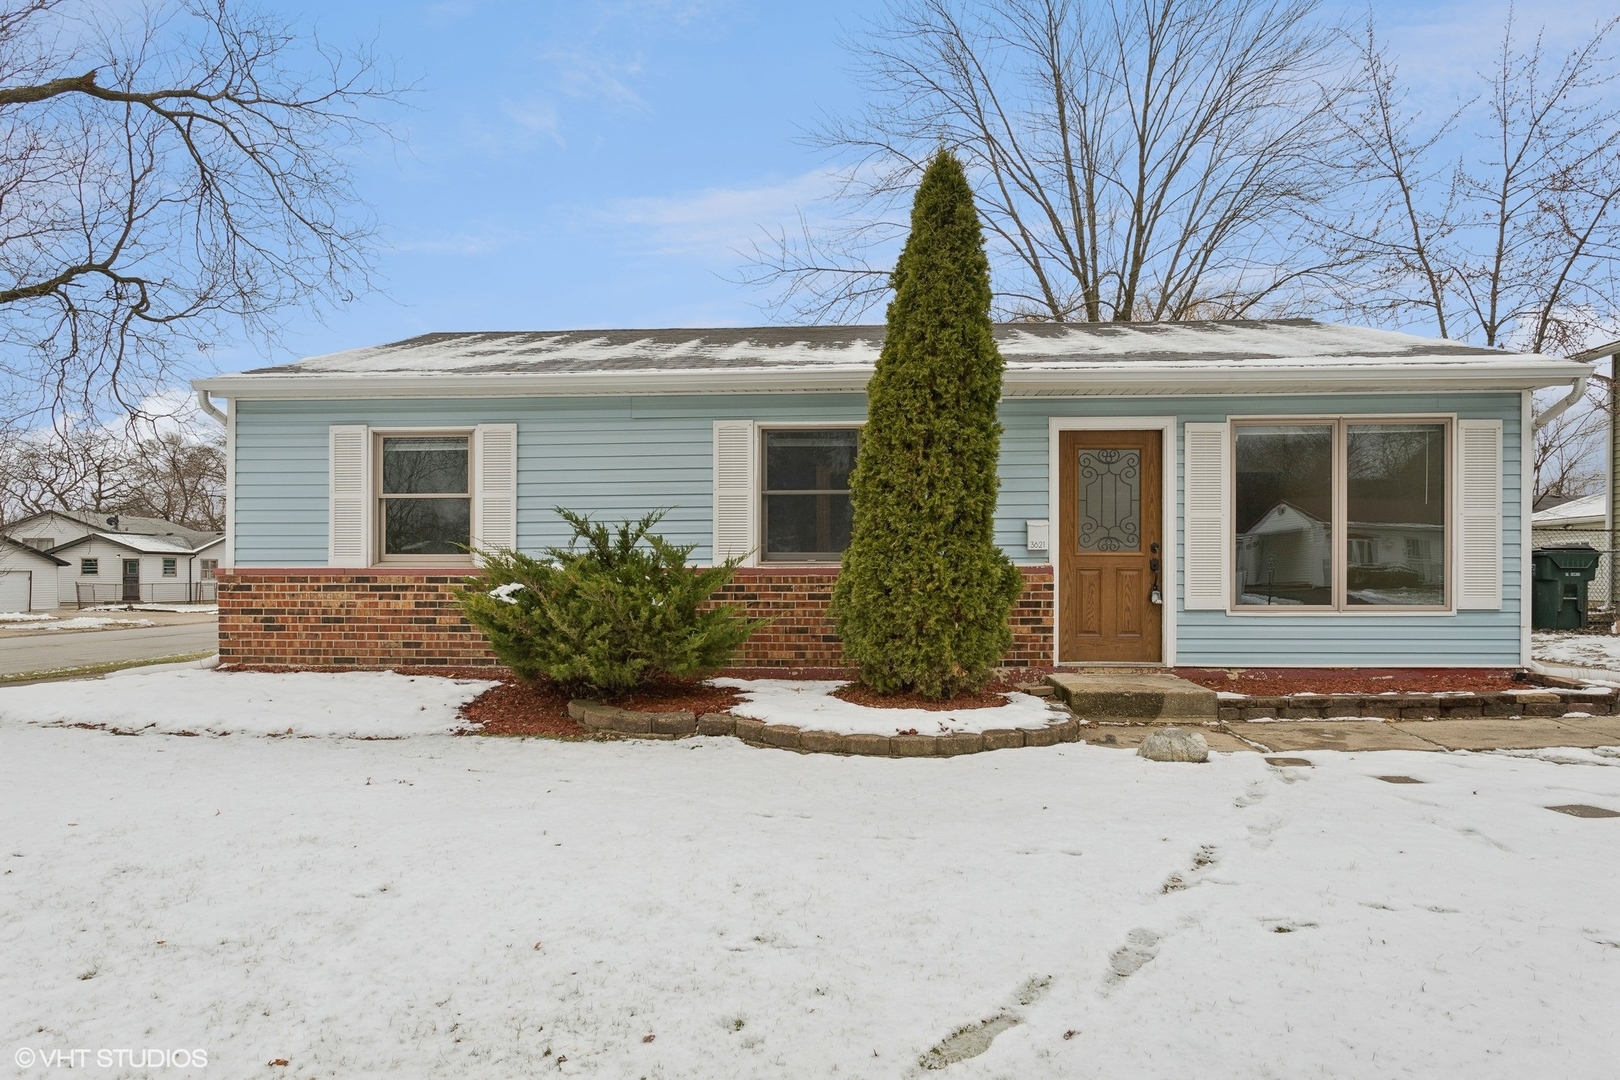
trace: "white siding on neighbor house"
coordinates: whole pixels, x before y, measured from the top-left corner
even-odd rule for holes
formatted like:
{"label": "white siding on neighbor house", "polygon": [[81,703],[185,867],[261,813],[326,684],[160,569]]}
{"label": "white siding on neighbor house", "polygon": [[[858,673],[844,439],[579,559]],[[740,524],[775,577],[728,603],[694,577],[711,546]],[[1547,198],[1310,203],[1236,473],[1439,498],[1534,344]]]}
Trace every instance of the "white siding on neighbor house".
{"label": "white siding on neighbor house", "polygon": [[[54,610],[57,606],[58,569],[54,564],[0,544],[0,611],[32,610],[37,611]],[[26,610],[20,604],[29,604]]]}
{"label": "white siding on neighbor house", "polygon": [[[143,600],[162,602],[185,602],[190,595],[187,585],[196,582],[200,574],[198,556],[185,553],[161,554],[136,553],[100,538],[93,538],[55,554],[70,564],[58,569],[58,595],[62,606],[72,606],[79,603],[79,583],[101,586],[93,592],[86,590],[84,602],[119,602],[121,598],[122,562],[126,558],[139,560]],[[82,576],[81,559],[94,558],[98,560],[98,573],[93,576]],[[162,566],[164,558],[176,559],[174,577],[163,577]],[[217,545],[200,556],[212,558],[219,549]]]}
{"label": "white siding on neighbor house", "polygon": [[[529,552],[567,540],[567,530],[551,509],[556,506],[617,520],[668,507],[661,530],[669,539],[694,545],[693,560],[708,562],[713,543],[715,421],[736,420],[768,423],[858,421],[865,416],[864,396],[854,394],[713,395],[630,398],[389,400],[312,402],[234,401],[236,430],[234,564],[243,567],[324,566],[328,560],[329,435],[332,424],[361,424],[399,428],[515,423],[518,429],[518,548]],[[1176,464],[1164,471],[1173,481],[1177,544],[1183,535],[1182,436],[1187,422],[1223,423],[1233,415],[1337,415],[1438,414],[1503,422],[1502,604],[1499,609],[1442,614],[1232,615],[1220,610],[1181,611],[1181,581],[1176,582],[1177,663],[1201,666],[1399,664],[1515,665],[1520,662],[1520,394],[1498,393],[1159,398],[1092,397],[1019,399],[1005,402],[996,540],[1017,563],[1044,564],[1049,556],[1025,549],[1025,522],[1057,517],[1049,505],[1049,417],[1178,416]]]}

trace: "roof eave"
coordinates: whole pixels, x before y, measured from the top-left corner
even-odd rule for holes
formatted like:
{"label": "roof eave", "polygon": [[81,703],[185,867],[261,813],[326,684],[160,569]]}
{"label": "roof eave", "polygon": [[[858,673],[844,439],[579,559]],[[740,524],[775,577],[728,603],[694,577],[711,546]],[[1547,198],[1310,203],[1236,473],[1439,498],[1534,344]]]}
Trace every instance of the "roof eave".
{"label": "roof eave", "polygon": [[[852,365],[783,371],[624,371],[568,373],[491,373],[228,375],[193,380],[192,387],[237,400],[326,400],[341,399],[592,396],[812,392],[864,392],[872,368]],[[1565,384],[1592,371],[1585,363],[1539,360],[1530,362],[1355,364],[1298,367],[1138,363],[1123,372],[1118,365],[1066,369],[1014,368],[1004,374],[1005,397],[1142,395],[1191,394],[1363,391],[1380,388],[1408,391],[1461,390],[1525,390]]]}

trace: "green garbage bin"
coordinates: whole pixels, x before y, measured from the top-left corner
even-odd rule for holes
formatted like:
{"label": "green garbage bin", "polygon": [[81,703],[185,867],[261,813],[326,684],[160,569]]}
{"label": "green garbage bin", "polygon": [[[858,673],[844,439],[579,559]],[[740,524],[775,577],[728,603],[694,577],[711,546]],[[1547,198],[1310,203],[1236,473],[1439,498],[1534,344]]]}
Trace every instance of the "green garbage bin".
{"label": "green garbage bin", "polygon": [[1532,627],[1536,629],[1577,629],[1586,626],[1588,585],[1595,578],[1601,553],[1586,544],[1537,548],[1533,553]]}

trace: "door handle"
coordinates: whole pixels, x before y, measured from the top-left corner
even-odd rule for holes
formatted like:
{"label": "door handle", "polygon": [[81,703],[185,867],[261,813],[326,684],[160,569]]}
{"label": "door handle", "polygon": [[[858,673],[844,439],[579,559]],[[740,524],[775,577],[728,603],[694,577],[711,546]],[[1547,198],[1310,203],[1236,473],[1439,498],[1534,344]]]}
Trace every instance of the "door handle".
{"label": "door handle", "polygon": [[[1163,601],[1159,583],[1160,560],[1156,557],[1151,557],[1149,563],[1149,567],[1153,576],[1150,588],[1149,603],[1162,606]],[[1159,545],[1153,544],[1150,549],[1156,553]]]}

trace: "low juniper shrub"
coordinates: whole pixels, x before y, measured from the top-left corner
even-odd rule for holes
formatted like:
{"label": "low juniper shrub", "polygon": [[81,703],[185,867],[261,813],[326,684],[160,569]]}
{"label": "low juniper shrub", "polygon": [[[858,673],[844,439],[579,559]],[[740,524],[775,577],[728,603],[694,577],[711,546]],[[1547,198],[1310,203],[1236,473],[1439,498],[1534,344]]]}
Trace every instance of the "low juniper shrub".
{"label": "low juniper shrub", "polygon": [[470,579],[457,595],[466,617],[484,633],[497,657],[522,679],[549,679],[570,691],[608,695],[629,691],[664,677],[687,678],[710,674],[724,667],[763,620],[744,617],[735,606],[707,604],[733,577],[738,559],[707,568],[691,567],[687,561],[695,545],[675,545],[652,531],[665,512],[661,510],[611,526],[559,507],[556,511],[574,531],[568,546],[548,548],[539,559],[508,549],[482,553],[484,576]]}

